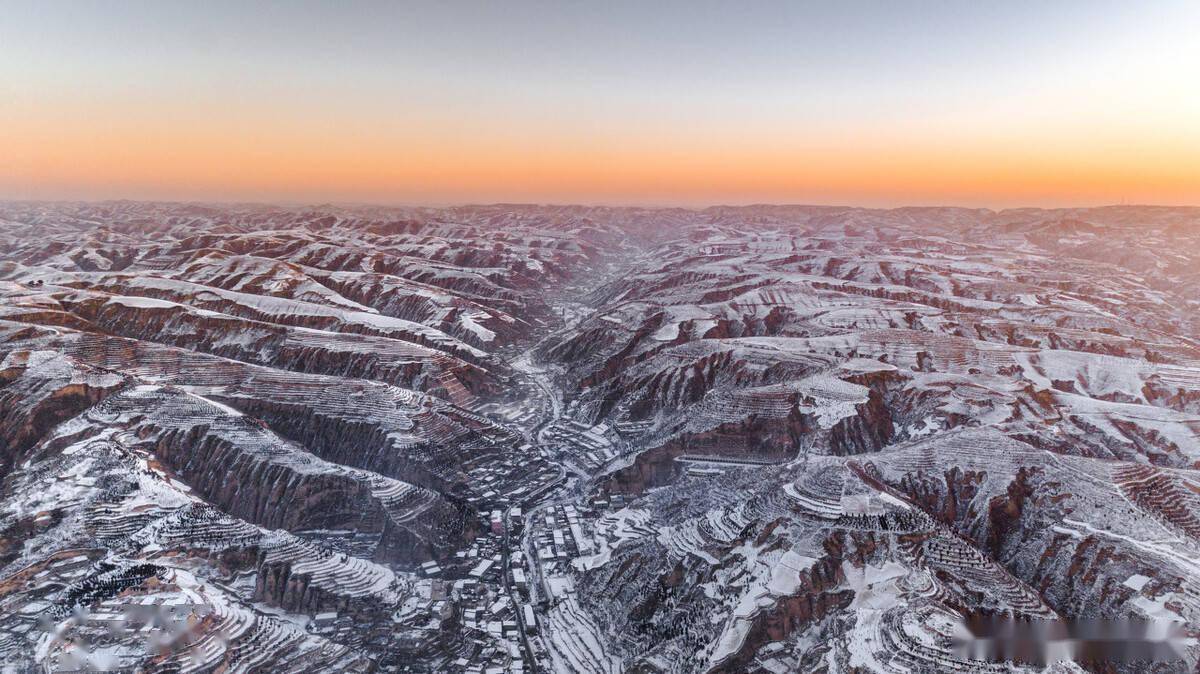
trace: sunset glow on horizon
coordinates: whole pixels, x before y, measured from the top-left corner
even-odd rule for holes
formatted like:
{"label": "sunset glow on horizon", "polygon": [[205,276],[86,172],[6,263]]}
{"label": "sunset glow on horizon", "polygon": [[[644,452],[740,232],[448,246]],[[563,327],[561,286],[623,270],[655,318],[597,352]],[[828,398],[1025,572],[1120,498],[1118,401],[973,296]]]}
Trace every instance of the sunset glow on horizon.
{"label": "sunset glow on horizon", "polygon": [[19,3],[7,9],[0,37],[0,198],[343,201],[426,203],[506,201],[683,205],[772,202],[880,205],[1056,206],[1119,203],[1200,204],[1200,2],[1013,4],[987,9],[972,3],[852,3],[839,9],[819,4],[612,6],[527,3],[435,6],[281,4],[270,9],[217,5]]}

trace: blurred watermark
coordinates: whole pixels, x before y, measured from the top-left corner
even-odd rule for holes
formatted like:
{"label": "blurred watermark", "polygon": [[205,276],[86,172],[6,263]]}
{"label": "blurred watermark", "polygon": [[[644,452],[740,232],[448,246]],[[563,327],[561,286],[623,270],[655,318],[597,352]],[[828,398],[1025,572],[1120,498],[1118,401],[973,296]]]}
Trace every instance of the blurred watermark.
{"label": "blurred watermark", "polygon": [[1187,647],[1196,642],[1184,634],[1182,623],[1164,620],[1106,619],[1074,619],[1052,620],[1015,618],[1004,616],[972,614],[967,616],[957,627],[952,639],[954,655],[960,659],[1045,667],[1054,662],[1070,660],[1086,667],[1110,664],[1166,663],[1186,664],[1187,660]]}

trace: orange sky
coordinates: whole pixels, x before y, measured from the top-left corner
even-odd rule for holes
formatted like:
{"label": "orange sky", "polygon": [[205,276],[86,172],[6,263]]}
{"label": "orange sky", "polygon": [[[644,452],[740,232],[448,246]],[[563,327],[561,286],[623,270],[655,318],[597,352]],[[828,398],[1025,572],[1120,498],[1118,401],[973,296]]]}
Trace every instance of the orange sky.
{"label": "orange sky", "polygon": [[1039,137],[1032,134],[952,138],[930,136],[817,138],[740,136],[735,143],[710,138],[650,136],[579,140],[528,135],[499,138],[447,130],[441,135],[427,129],[413,134],[331,133],[321,128],[232,128],[192,123],[156,125],[151,119],[92,124],[42,119],[6,127],[2,168],[35,197],[250,199],[447,202],[468,201],[558,201],[703,204],[721,202],[800,201],[831,203],[951,203],[994,205],[1121,202],[1179,204],[1200,204],[1200,151],[1170,138],[1106,136],[1084,133],[1061,137]]}
{"label": "orange sky", "polygon": [[[867,205],[950,204],[993,206],[1128,203],[1200,204],[1200,94],[1182,78],[1200,81],[1200,47],[1180,37],[1199,23],[1162,25],[1160,16],[1149,28],[1101,22],[1106,41],[1095,46],[1095,35],[1061,45],[1071,58],[1053,59],[1057,47],[1034,44],[1009,64],[1010,53],[979,53],[973,66],[928,58],[893,64],[886,52],[849,75],[813,67],[802,76],[777,64],[778,54],[760,57],[778,76],[745,66],[725,72],[694,71],[682,60],[641,79],[640,69],[587,62],[597,76],[590,82],[523,61],[503,66],[508,79],[489,76],[477,59],[454,65],[453,78],[416,67],[398,74],[357,53],[317,64],[276,59],[276,53],[254,53],[229,64],[204,52],[107,53],[50,54],[26,43],[0,92],[0,198],[100,198],[408,202],[514,201],[679,204],[770,202],[850,203]],[[1180,16],[1193,22],[1200,13],[1183,4]],[[653,43],[645,59],[664,48]],[[379,51],[381,63],[397,56]]]}

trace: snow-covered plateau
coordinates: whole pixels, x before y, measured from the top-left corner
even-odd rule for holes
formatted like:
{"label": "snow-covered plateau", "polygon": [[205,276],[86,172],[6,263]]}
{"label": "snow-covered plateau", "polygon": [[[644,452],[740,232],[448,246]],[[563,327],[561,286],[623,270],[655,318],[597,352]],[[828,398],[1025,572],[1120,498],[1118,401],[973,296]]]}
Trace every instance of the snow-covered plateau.
{"label": "snow-covered plateau", "polygon": [[[1190,672],[1200,664],[1200,209],[1133,206],[1065,210],[766,206],[666,209],[499,205],[440,208],[0,202],[0,671],[609,673],[958,672]],[[1048,658],[986,659],[954,645],[979,616],[1054,624],[1150,625],[1157,661],[1096,661],[1053,647]]]}

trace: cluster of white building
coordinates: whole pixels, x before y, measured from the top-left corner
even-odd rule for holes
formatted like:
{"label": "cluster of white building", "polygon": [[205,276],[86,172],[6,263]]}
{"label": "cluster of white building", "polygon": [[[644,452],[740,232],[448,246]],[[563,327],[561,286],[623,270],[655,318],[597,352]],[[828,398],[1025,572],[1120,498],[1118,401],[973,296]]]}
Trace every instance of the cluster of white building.
{"label": "cluster of white building", "polygon": [[545,433],[545,438],[558,447],[559,454],[563,457],[575,461],[590,472],[594,471],[616,457],[618,453],[610,427],[606,424],[592,426],[576,421],[563,421],[547,429]]}

